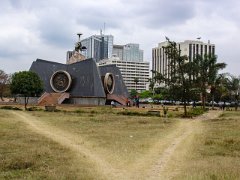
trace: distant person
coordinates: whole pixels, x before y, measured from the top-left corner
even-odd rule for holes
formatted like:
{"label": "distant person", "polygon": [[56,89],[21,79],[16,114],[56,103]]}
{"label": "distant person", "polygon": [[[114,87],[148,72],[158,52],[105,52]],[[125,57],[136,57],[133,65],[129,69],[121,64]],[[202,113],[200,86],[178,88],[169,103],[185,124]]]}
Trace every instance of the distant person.
{"label": "distant person", "polygon": [[111,101],[111,105],[112,109],[114,107],[116,107],[115,102],[113,101]]}
{"label": "distant person", "polygon": [[139,96],[136,96],[135,100],[136,104],[136,107],[139,108]]}
{"label": "distant person", "polygon": [[235,111],[237,111],[238,107],[238,102],[236,100],[235,105]]}
{"label": "distant person", "polygon": [[196,103],[197,102],[193,101],[193,108],[196,108]]}
{"label": "distant person", "polygon": [[126,98],[126,106],[129,107],[130,106],[130,102],[128,98]]}
{"label": "distant person", "polygon": [[224,102],[222,108],[224,112],[226,106],[225,102]]}
{"label": "distant person", "polygon": [[166,119],[167,116],[168,108],[164,106],[163,107],[164,116]]}

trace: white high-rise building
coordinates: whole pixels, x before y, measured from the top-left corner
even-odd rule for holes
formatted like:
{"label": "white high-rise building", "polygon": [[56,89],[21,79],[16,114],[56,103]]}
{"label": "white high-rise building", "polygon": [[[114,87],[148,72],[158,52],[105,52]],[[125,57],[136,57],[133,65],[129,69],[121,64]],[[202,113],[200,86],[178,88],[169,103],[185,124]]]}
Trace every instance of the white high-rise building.
{"label": "white high-rise building", "polygon": [[[101,66],[110,64],[114,64],[118,67],[121,72],[123,79],[128,90],[129,91],[133,90],[137,90],[139,92],[146,90],[149,78],[149,62],[144,62],[128,61],[124,61],[119,58],[119,57],[114,56],[111,58],[102,60],[98,62],[98,65]],[[135,78],[139,79],[138,80],[138,83],[135,83]]]}
{"label": "white high-rise building", "polygon": [[[189,61],[191,61],[195,58],[197,54],[202,56],[206,54],[213,55],[215,55],[215,45],[210,43],[210,41],[207,42],[209,43],[203,43],[202,41],[196,40],[185,40],[187,41],[177,43],[177,46],[181,52],[182,57],[184,55],[186,55],[187,56]],[[159,72],[159,73],[169,77],[169,69],[168,67],[170,59],[166,56],[165,52],[165,48],[168,44],[168,42],[166,41],[158,44],[158,47],[153,48],[152,51],[152,70]]]}

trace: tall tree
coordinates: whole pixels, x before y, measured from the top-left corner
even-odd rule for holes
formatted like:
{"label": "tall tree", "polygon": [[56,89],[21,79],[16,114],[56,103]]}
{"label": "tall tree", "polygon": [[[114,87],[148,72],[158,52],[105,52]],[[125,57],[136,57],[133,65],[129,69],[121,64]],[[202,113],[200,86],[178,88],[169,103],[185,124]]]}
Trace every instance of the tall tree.
{"label": "tall tree", "polygon": [[158,84],[159,86],[160,84],[165,82],[165,78],[164,75],[156,71],[152,70],[153,76],[153,78],[154,82]]}
{"label": "tall tree", "polygon": [[6,88],[9,77],[8,73],[7,75],[3,70],[0,70],[0,97],[3,102],[3,95]]}
{"label": "tall tree", "polygon": [[169,61],[168,64],[168,71],[164,76],[163,74],[164,80],[164,81],[169,88],[170,89],[177,89],[179,94],[181,94],[182,100],[184,104],[184,116],[187,116],[187,110],[186,105],[187,107],[187,101],[189,100],[191,92],[192,82],[191,78],[192,70],[192,63],[188,61],[188,57],[184,55],[183,57],[181,54],[181,50],[178,48],[176,43],[166,38],[168,42],[168,46],[164,47],[165,53]]}
{"label": "tall tree", "polygon": [[10,88],[13,94],[18,94],[23,96],[24,97],[24,101],[25,109],[26,111],[29,97],[34,96],[38,96],[43,90],[43,84],[41,80],[38,75],[34,72],[28,71],[21,71],[23,72],[18,72],[13,75],[12,77],[12,81],[10,85]]}
{"label": "tall tree", "polygon": [[149,83],[149,89],[153,94],[154,91],[155,81],[151,78],[148,79]]}

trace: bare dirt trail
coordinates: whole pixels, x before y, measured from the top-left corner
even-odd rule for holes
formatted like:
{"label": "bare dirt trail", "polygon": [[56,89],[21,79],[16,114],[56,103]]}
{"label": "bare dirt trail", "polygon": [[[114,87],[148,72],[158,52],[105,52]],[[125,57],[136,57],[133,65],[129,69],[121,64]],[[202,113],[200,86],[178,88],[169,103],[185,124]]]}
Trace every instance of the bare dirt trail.
{"label": "bare dirt trail", "polygon": [[84,139],[80,139],[82,138],[78,136],[77,137],[72,134],[69,133],[58,128],[53,127],[46,124],[38,120],[34,117],[24,112],[14,111],[12,111],[13,115],[15,115],[18,119],[19,120],[27,124],[31,130],[52,140],[58,143],[63,146],[68,148],[74,152],[75,152],[76,156],[85,156],[89,161],[93,163],[95,167],[94,166],[93,171],[97,171],[99,173],[96,173],[103,176],[96,179],[125,179],[120,177],[127,177],[127,171],[118,171],[120,170],[114,168],[100,156],[87,148],[83,145]]}
{"label": "bare dirt trail", "polygon": [[[183,141],[185,141],[192,136],[198,131],[200,130],[201,126],[199,126],[199,122],[203,120],[207,120],[214,119],[221,115],[223,113],[220,111],[209,111],[209,112],[197,117],[192,119],[184,120],[182,121],[186,121],[181,125],[181,133],[179,136],[173,137],[172,141],[169,145],[164,151],[164,152],[160,154],[159,158],[155,163],[150,169],[147,175],[144,179],[171,179],[174,174],[174,172],[171,168],[170,172],[169,169],[168,164],[175,152],[177,148],[181,146]],[[177,161],[181,159],[183,157],[178,157]],[[183,147],[187,150],[188,148],[187,146]],[[188,143],[189,146],[192,143]],[[193,140],[195,139],[190,139]]]}
{"label": "bare dirt trail", "polygon": [[148,174],[147,179],[163,179],[162,176],[164,170],[167,165],[167,164],[171,157],[174,153],[177,147],[180,146],[182,141],[184,140],[193,132],[191,124],[193,124],[188,120],[186,120],[184,124],[182,126],[181,133],[179,136],[173,137],[173,138],[169,145],[160,156],[150,170]]}
{"label": "bare dirt trail", "polygon": [[[185,147],[184,141],[188,140],[192,141],[191,137],[193,137],[194,133],[202,126],[198,126],[201,120],[205,120],[217,118],[222,112],[220,111],[210,111],[203,115],[196,118],[182,120],[176,130],[167,136],[166,139],[160,141],[150,149],[148,155],[142,157],[134,164],[134,168],[119,169],[116,167],[114,167],[96,152],[90,149],[85,144],[81,143],[86,141],[80,137],[55,127],[49,125],[41,121],[25,112],[12,111],[13,115],[17,117],[21,121],[27,124],[30,129],[35,132],[53,140],[61,145],[70,149],[75,153],[77,157],[84,156],[94,165],[93,170],[97,172],[96,174],[103,175],[96,178],[97,179],[127,179],[171,179],[172,175],[169,171],[169,162],[171,162],[173,156],[177,153],[176,149],[180,147],[187,149],[189,147]],[[188,145],[192,145],[189,142]]]}

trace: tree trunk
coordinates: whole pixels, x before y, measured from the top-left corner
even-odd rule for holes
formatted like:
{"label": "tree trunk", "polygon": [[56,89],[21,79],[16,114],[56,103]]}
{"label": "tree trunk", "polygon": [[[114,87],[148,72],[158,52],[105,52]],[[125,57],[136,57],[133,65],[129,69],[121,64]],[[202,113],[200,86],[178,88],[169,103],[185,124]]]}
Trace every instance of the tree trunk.
{"label": "tree trunk", "polygon": [[28,99],[29,98],[25,96],[24,99],[24,105],[26,111],[27,109]]}
{"label": "tree trunk", "polygon": [[205,110],[206,100],[206,94],[204,94],[202,98],[202,102],[203,110]]}
{"label": "tree trunk", "polygon": [[214,109],[214,99],[215,99],[213,94],[212,97],[212,109]]}
{"label": "tree trunk", "polygon": [[3,96],[3,88],[0,88],[0,97],[2,101],[4,101]]}
{"label": "tree trunk", "polygon": [[183,90],[183,94],[184,108],[184,117],[187,117],[187,108],[186,105],[187,107],[186,98],[187,100],[186,95],[186,90]]}
{"label": "tree trunk", "polygon": [[187,113],[186,100],[184,100],[184,117],[187,117]]}
{"label": "tree trunk", "polygon": [[239,100],[238,102],[239,98],[238,92],[235,96],[235,111],[239,110],[238,109],[238,104]]}
{"label": "tree trunk", "polygon": [[206,88],[204,87],[202,87],[202,106],[203,110],[205,110],[206,100]]}

